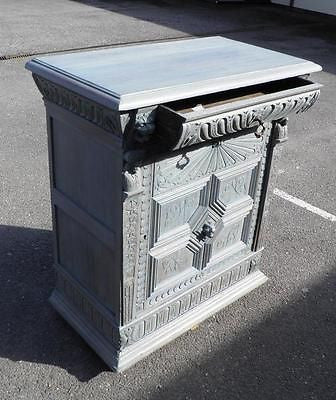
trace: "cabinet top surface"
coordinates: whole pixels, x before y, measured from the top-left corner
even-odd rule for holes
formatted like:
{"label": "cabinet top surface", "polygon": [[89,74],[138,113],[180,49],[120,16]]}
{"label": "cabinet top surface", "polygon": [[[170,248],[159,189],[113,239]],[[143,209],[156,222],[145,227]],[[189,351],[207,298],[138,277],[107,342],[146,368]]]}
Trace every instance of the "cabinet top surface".
{"label": "cabinet top surface", "polygon": [[179,40],[157,43],[118,47],[93,51],[38,57],[27,63],[26,67],[33,72],[83,95],[98,101],[100,96],[104,96],[104,104],[115,109],[128,110],[201,95],[238,88],[320,71],[321,67],[315,63],[281,53],[220,37]]}

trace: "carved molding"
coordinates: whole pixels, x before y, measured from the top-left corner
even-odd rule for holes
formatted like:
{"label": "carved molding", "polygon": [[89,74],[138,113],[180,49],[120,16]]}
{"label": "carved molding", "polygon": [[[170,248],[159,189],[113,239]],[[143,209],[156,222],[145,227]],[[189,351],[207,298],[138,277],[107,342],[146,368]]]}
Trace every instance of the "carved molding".
{"label": "carved molding", "polygon": [[36,84],[44,99],[53,103],[79,116],[112,133],[117,136],[121,136],[122,131],[119,113],[115,111],[106,108],[82,96],[63,87],[49,81],[33,73],[33,77]]}
{"label": "carved molding", "polygon": [[208,299],[225,290],[248,275],[251,271],[251,266],[255,266],[259,263],[260,253],[253,253],[253,254],[231,268],[206,281],[201,285],[196,287],[175,301],[159,309],[154,310],[149,314],[136,322],[125,327],[118,327],[113,321],[98,305],[91,302],[87,295],[82,293],[77,286],[73,284],[69,278],[58,272],[57,277],[57,289],[71,304],[80,309],[82,315],[89,320],[91,325],[99,332],[117,349],[121,349],[140,340],[144,337],[172,321]]}
{"label": "carved molding", "polygon": [[151,197],[152,165],[142,166],[143,182],[143,190],[139,196],[140,208],[140,220],[138,225],[140,241],[135,275],[136,285],[136,306],[137,310],[141,310],[143,306],[143,302],[146,298],[148,263],[149,254],[148,254],[151,211]]}
{"label": "carved molding", "polygon": [[123,238],[124,244],[123,249],[123,324],[127,323],[132,319],[133,315],[134,291],[135,287],[134,283],[135,279],[134,280],[135,275],[139,244],[139,232],[138,234],[139,227],[140,205],[139,196],[133,196],[135,197],[128,198],[124,201],[123,210],[123,223],[125,227],[123,231]]}
{"label": "carved molding", "polygon": [[179,185],[185,184],[209,175],[215,172],[219,172],[224,169],[238,164],[247,161],[248,159],[260,157],[264,141],[263,137],[257,138],[252,134],[245,136],[231,139],[224,141],[217,142],[213,145],[196,150],[191,153],[186,153],[163,161],[156,164],[154,187],[155,194],[177,187]]}
{"label": "carved molding", "polygon": [[148,253],[149,221],[150,216],[151,176],[152,166],[146,166],[142,167],[136,167],[132,172],[124,171],[124,192],[126,196],[123,206],[123,230],[124,234],[123,239],[124,258],[123,265],[123,274],[124,280],[123,285],[124,289],[123,298],[124,309],[123,314],[123,324],[128,323],[133,317],[133,311],[136,305],[144,299],[146,287],[145,283],[146,279],[146,269]]}
{"label": "carved molding", "polygon": [[258,213],[261,195],[262,189],[263,191],[263,186],[264,174],[266,166],[266,160],[268,145],[270,138],[271,127],[271,123],[265,124],[266,128],[266,132],[264,136],[264,143],[261,160],[259,166],[259,171],[257,171],[258,176],[256,182],[254,201],[249,223],[250,224],[249,233],[247,239],[247,246],[251,247],[252,246]]}
{"label": "carved molding", "polygon": [[85,316],[90,322],[94,328],[98,330],[116,349],[120,348],[121,342],[120,344],[119,328],[111,315],[107,316],[98,307],[95,300],[91,301],[87,293],[83,293],[77,284],[76,284],[65,274],[60,271],[58,267],[57,276],[57,280],[56,287],[58,292],[63,296]]}
{"label": "carved molding", "polygon": [[208,117],[193,121],[183,123],[178,142],[174,146],[174,150],[211,140],[220,138],[224,136],[233,134],[246,129],[253,128],[257,128],[256,135],[259,136],[263,134],[265,130],[264,125],[267,122],[271,122],[277,120],[282,120],[293,112],[298,113],[307,111],[318,100],[320,93],[319,89],[301,95],[297,95],[274,102],[265,103],[246,109],[237,110],[213,117]]}
{"label": "carved molding", "polygon": [[208,299],[223,291],[248,275],[251,269],[251,263],[257,264],[261,253],[256,253],[242,261],[230,269],[225,271],[191,290],[189,292],[170,304],[154,311],[140,320],[120,330],[121,338],[121,346],[125,347],[139,341],[147,335],[162,327]]}

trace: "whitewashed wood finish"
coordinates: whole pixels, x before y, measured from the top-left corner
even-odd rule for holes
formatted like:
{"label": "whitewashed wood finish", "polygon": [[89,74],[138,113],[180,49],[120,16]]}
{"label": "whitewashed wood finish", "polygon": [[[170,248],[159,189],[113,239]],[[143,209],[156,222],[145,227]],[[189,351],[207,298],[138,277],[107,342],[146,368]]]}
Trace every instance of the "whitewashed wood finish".
{"label": "whitewashed wood finish", "polygon": [[253,85],[311,73],[321,70],[320,66],[312,62],[266,49],[220,37],[190,39],[101,50],[36,58],[27,64],[28,69],[56,83],[61,83],[71,90],[76,86],[76,90],[82,95],[96,101],[97,91],[106,93],[105,105],[115,109],[127,110],[205,94]]}
{"label": "whitewashed wood finish", "polygon": [[[55,239],[55,263],[57,282],[51,300],[53,305],[113,369],[123,370],[218,310],[264,282],[266,277],[258,270],[262,248],[259,238],[274,144],[287,140],[287,115],[307,111],[318,100],[320,86],[300,77],[248,89],[247,96],[221,92],[219,101],[213,101],[213,96],[202,98],[206,107],[189,107],[185,98],[181,108],[170,103],[134,110],[118,111],[119,99],[106,90],[66,75],[34,61],[28,65],[45,102],[47,114],[52,204]],[[200,72],[220,74],[214,55],[208,59],[222,43],[231,43],[235,50],[237,43],[217,38],[173,42],[164,46],[176,53],[175,46],[185,49],[196,46],[200,62],[176,70],[175,97],[190,95],[185,84],[187,77],[196,79],[198,70],[199,85],[191,84],[193,88],[209,91],[212,87],[208,79],[203,81]],[[118,82],[131,93],[130,84],[134,85],[135,102],[138,94],[148,101],[167,99],[163,79],[155,99],[148,95],[152,90],[145,82],[134,82]],[[307,66],[306,62],[278,55],[271,60],[287,58],[286,74],[292,67]],[[244,64],[246,54],[252,50],[266,55],[265,50],[242,46],[241,67],[247,71],[251,66]],[[152,50],[156,47],[138,46],[133,48],[133,56],[143,48]],[[275,66],[268,79],[277,79],[279,69]],[[230,83],[230,78],[223,68],[221,82]],[[246,84],[254,82],[250,73],[245,72]],[[138,84],[148,88],[144,92],[138,92]],[[120,56],[120,66],[130,59]],[[236,85],[244,85],[238,75]],[[172,74],[168,67],[165,80]],[[128,65],[129,71],[136,69],[135,65]],[[183,60],[186,53],[181,50],[180,55]],[[171,67],[175,68],[174,56]],[[111,58],[108,50],[105,56]]]}

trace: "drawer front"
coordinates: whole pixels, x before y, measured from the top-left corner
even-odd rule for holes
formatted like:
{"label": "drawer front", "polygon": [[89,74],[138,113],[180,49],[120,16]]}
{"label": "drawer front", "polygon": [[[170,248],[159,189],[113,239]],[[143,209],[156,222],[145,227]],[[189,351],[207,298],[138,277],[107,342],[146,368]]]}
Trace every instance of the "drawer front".
{"label": "drawer front", "polygon": [[300,78],[292,78],[287,80],[272,82],[243,89],[209,95],[159,106],[156,115],[156,123],[160,140],[166,147],[174,150],[184,148],[196,144],[234,134],[243,130],[252,130],[259,129],[262,134],[264,124],[287,117],[289,113],[295,113],[304,112],[316,102],[319,96],[319,89],[322,85]]}
{"label": "drawer front", "polygon": [[251,253],[251,242],[254,226],[252,215],[257,208],[256,201],[258,183],[262,174],[261,163],[266,136],[259,138],[254,133],[238,137],[184,153],[156,163],[154,169],[152,205],[152,224],[149,248],[150,259],[149,288],[148,297],[166,292],[193,280],[198,279],[224,268],[228,268],[235,262]]}

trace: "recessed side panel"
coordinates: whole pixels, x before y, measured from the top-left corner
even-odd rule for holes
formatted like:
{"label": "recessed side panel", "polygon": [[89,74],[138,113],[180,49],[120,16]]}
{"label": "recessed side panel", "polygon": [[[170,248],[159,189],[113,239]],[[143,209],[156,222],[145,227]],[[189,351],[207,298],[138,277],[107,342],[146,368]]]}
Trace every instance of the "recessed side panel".
{"label": "recessed side panel", "polygon": [[55,245],[55,262],[58,267],[65,270],[73,279],[73,284],[87,291],[89,296],[91,296],[115,314],[117,320],[119,319],[121,264],[121,237],[122,203],[121,166],[120,139],[101,128],[53,104],[47,102],[49,146],[49,150],[51,182],[51,195],[53,210]]}
{"label": "recessed side panel", "polygon": [[85,229],[81,224],[77,222],[69,215],[60,209],[56,207],[55,218],[56,218],[58,249],[58,257],[57,264],[66,270],[79,284],[85,288],[98,300],[112,311],[118,314],[118,300],[119,302],[118,282],[116,282],[116,272],[119,267],[116,263],[115,251],[104,244],[96,237]]}
{"label": "recessed side panel", "polygon": [[54,183],[54,188],[60,192],[72,202],[85,212],[113,231],[116,225],[116,216],[121,222],[121,175],[122,163],[121,156],[118,151],[121,145],[119,139],[111,140],[112,135],[100,129],[89,123],[84,123],[70,113],[65,117],[60,113],[53,113],[52,124],[53,173]]}

